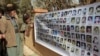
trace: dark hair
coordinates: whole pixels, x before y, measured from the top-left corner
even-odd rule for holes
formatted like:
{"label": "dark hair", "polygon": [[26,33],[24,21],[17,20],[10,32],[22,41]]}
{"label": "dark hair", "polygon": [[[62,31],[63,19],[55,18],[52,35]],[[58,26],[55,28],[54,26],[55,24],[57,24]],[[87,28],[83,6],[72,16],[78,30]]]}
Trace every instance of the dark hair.
{"label": "dark hair", "polygon": [[30,15],[26,13],[23,15],[23,22],[27,24],[26,20],[29,19]]}
{"label": "dark hair", "polygon": [[4,15],[4,11],[1,7],[0,9],[0,13],[3,15]]}
{"label": "dark hair", "polygon": [[6,11],[9,12],[13,11],[13,10],[17,11],[18,6],[16,4],[12,3],[10,4],[13,6],[7,6],[8,4],[6,6]]}

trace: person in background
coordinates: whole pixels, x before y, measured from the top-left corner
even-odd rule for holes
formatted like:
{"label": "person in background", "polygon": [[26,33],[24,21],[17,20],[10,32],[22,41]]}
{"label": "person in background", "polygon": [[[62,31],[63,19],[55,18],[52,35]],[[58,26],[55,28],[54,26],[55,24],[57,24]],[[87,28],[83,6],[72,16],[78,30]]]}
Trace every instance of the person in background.
{"label": "person in background", "polygon": [[29,14],[25,13],[23,16],[23,22],[26,24],[25,29],[25,36],[27,36],[27,38],[30,34],[30,30],[33,26],[32,21],[31,23],[31,18]]}
{"label": "person in background", "polygon": [[4,11],[1,7],[0,9],[0,56],[7,56],[6,44],[7,44],[5,37],[5,31],[6,27],[5,29],[6,24],[5,26],[6,22],[6,18],[4,16]]}
{"label": "person in background", "polygon": [[19,19],[17,15],[16,9],[17,9],[15,4],[7,4],[6,8],[6,12],[7,14],[6,15],[7,21],[7,25],[6,29],[7,27],[6,31],[5,36],[7,39],[7,50],[8,56],[23,56],[23,48],[21,40],[21,35],[20,37],[19,30],[18,19]]}

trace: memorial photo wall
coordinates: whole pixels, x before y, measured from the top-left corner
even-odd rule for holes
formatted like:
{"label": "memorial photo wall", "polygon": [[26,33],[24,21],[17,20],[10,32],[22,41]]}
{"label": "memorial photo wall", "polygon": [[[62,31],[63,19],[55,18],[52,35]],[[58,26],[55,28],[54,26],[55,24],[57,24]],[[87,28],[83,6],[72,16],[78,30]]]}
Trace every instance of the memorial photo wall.
{"label": "memorial photo wall", "polygon": [[53,46],[54,47],[56,47],[60,49],[64,50],[64,51],[69,53],[69,56],[100,56],[100,3],[95,3],[93,4],[92,4],[84,6],[68,9],[57,11],[41,14],[35,17],[35,21],[36,25],[35,24],[36,30],[35,28],[36,32],[35,32],[36,34],[36,39],[38,39]]}

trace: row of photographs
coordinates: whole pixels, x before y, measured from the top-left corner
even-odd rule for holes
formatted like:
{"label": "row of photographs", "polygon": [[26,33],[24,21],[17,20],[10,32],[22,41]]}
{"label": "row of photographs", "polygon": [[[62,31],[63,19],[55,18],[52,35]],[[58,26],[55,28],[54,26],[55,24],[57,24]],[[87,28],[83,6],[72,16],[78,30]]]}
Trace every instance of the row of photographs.
{"label": "row of photographs", "polygon": [[[67,41],[66,38],[56,37],[56,36],[51,36],[51,35],[43,34],[43,33],[40,33],[38,32],[39,34],[42,34],[37,36],[40,40],[45,41],[46,43],[49,43],[57,47],[60,47],[62,49],[66,50],[67,51],[77,54],[77,53],[80,54],[84,52],[79,53],[79,49],[81,49],[84,50],[85,53],[86,51],[89,51],[91,53],[92,52],[93,55],[95,54],[96,55],[98,56],[97,54],[100,52],[98,45],[95,45],[95,44],[90,44],[90,43],[82,42],[82,41],[75,41],[75,40],[72,40],[72,43],[71,42],[69,42],[69,39]],[[75,51],[75,46],[77,47],[79,47],[77,51]],[[50,38],[54,38],[52,40]],[[56,41],[60,41],[60,43]],[[64,42],[62,43],[62,42]],[[72,46],[73,45],[73,47]],[[74,46],[74,45],[76,45]],[[93,54],[93,53],[95,53]],[[95,37],[94,38],[95,38]],[[63,40],[64,39],[64,40]],[[94,41],[93,41],[94,42]],[[76,44],[75,43],[76,43]],[[84,55],[84,54],[83,54]]]}
{"label": "row of photographs", "polygon": [[99,15],[100,13],[100,4],[98,3],[99,4],[95,4],[87,6],[76,8],[69,9],[58,11],[45,14],[48,18],[57,17],[71,16],[77,16],[81,15],[79,16],[83,15],[81,16],[88,15]]}
{"label": "row of photographs", "polygon": [[[71,32],[75,33],[73,32],[80,33],[87,33],[92,34],[93,32],[93,35],[99,35],[100,33],[100,27],[98,26],[80,26],[76,25],[78,26],[70,25],[60,25],[56,27],[54,24],[53,30],[52,28],[51,33],[54,35],[63,34],[65,32]],[[37,30],[42,32],[45,33],[49,33],[49,29],[43,30],[45,29],[38,28]]]}
{"label": "row of photographs", "polygon": [[72,17],[74,16],[70,17],[62,18],[63,17],[59,18],[57,18],[51,19],[53,18],[49,19],[39,19],[40,21],[45,23],[46,21],[47,25],[49,23],[54,23],[59,24],[63,23],[61,24],[65,23],[64,24],[68,23],[73,24],[100,24],[100,15],[98,16],[91,16],[85,17],[87,16],[79,17],[80,16],[76,17]]}
{"label": "row of photographs", "polygon": [[[38,32],[38,35],[44,38],[46,38],[52,40],[52,41],[55,40],[60,43],[62,43],[67,40],[69,41],[67,42],[74,44],[75,46],[77,40],[78,41],[87,42],[87,43],[99,45],[100,44],[99,41],[99,36],[86,35],[84,34],[71,33],[71,35],[67,35],[66,37],[59,38],[58,36],[58,40],[56,36],[52,37],[54,36],[49,36],[45,34],[41,33],[43,32]],[[77,41],[77,43],[78,43],[78,42]]]}

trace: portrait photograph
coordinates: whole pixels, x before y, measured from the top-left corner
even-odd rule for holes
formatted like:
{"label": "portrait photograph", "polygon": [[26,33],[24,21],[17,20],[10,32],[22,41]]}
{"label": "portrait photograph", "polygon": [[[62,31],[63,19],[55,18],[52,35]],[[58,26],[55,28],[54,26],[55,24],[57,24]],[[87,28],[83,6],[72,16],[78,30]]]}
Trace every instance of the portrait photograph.
{"label": "portrait photograph", "polygon": [[71,47],[71,52],[74,53],[75,51],[75,47]]}
{"label": "portrait photograph", "polygon": [[68,46],[66,46],[66,51],[70,51],[70,45]]}
{"label": "portrait photograph", "polygon": [[85,50],[81,50],[81,56],[84,56],[85,54]]}
{"label": "portrait photograph", "polygon": [[93,51],[97,53],[99,53],[100,51],[98,46],[96,45],[93,46]]}
{"label": "portrait photograph", "polygon": [[75,32],[79,32],[79,26],[75,26]]}
{"label": "portrait photograph", "polygon": [[77,47],[80,47],[80,41],[77,41],[76,44]]}
{"label": "portrait photograph", "polygon": [[67,19],[67,23],[70,24],[71,22],[71,18],[69,16]]}
{"label": "portrait photograph", "polygon": [[96,14],[100,15],[100,6],[99,4],[96,8]]}
{"label": "portrait photograph", "polygon": [[71,43],[71,39],[68,39],[68,42]]}
{"label": "portrait photograph", "polygon": [[72,17],[71,19],[71,23],[74,24],[75,22],[75,17]]}
{"label": "portrait photograph", "polygon": [[70,25],[67,25],[67,31],[70,31]]}
{"label": "portrait photograph", "polygon": [[92,26],[87,26],[86,29],[87,34],[88,33],[92,33]]}
{"label": "portrait photograph", "polygon": [[70,32],[67,32],[67,38],[71,38],[71,36]]}
{"label": "portrait photograph", "polygon": [[80,28],[80,32],[83,33],[85,33],[85,29],[86,31],[85,26],[81,26]]}
{"label": "portrait photograph", "polygon": [[63,38],[60,38],[60,43],[63,43]]}
{"label": "portrait photograph", "polygon": [[71,25],[71,31],[73,31],[74,33],[75,29],[74,25]]}
{"label": "portrait photograph", "polygon": [[76,45],[76,41],[74,40],[72,40],[72,44],[75,45]]}
{"label": "portrait photograph", "polygon": [[93,15],[94,11],[94,7],[90,7],[89,10],[89,15]]}
{"label": "portrait photograph", "polygon": [[78,10],[77,14],[80,15],[82,14],[82,9],[78,9]]}
{"label": "portrait photograph", "polygon": [[100,16],[95,16],[94,23],[96,24],[100,24]]}
{"label": "portrait photograph", "polygon": [[92,51],[92,49],[93,49],[91,44],[87,44],[86,46],[88,47],[86,47],[88,51]]}
{"label": "portrait photograph", "polygon": [[92,43],[92,36],[90,35],[86,35],[86,41],[90,43]]}
{"label": "portrait photograph", "polygon": [[79,40],[80,40],[80,34],[77,34],[76,32],[76,39]]}
{"label": "portrait photograph", "polygon": [[75,16],[77,12],[76,10],[73,10],[73,14],[71,15]]}
{"label": "portrait photograph", "polygon": [[76,34],[75,33],[71,33],[71,38],[74,39],[76,38]]}
{"label": "portrait photograph", "polygon": [[76,24],[80,24],[80,17],[76,17]]}
{"label": "portrait photograph", "polygon": [[99,43],[99,36],[94,36],[93,39],[93,43],[98,45]]}
{"label": "portrait photograph", "polygon": [[84,8],[83,11],[83,15],[86,15],[87,12],[87,8]]}
{"label": "portrait photograph", "polygon": [[81,43],[81,48],[86,49],[86,43],[82,42]]}
{"label": "portrait photograph", "polygon": [[63,25],[63,29],[65,32],[67,28],[66,25]]}
{"label": "portrait photograph", "polygon": [[76,48],[75,50],[75,54],[78,55],[80,54],[80,49]]}
{"label": "portrait photograph", "polygon": [[67,32],[64,32],[64,37],[67,37]]}
{"label": "portrait photograph", "polygon": [[89,16],[87,22],[89,24],[93,24],[93,16]]}
{"label": "portrait photograph", "polygon": [[93,31],[93,32],[95,35],[99,35],[100,34],[100,30],[99,26],[94,26]]}
{"label": "portrait photograph", "polygon": [[81,34],[81,40],[85,42],[86,41],[85,34]]}
{"label": "portrait photograph", "polygon": [[82,24],[86,24],[86,17],[82,17],[82,21],[81,19]]}

